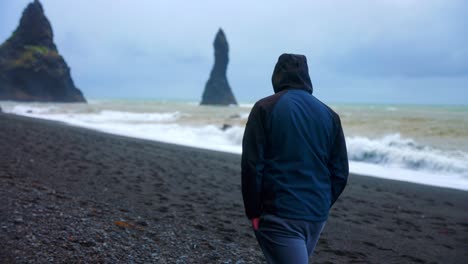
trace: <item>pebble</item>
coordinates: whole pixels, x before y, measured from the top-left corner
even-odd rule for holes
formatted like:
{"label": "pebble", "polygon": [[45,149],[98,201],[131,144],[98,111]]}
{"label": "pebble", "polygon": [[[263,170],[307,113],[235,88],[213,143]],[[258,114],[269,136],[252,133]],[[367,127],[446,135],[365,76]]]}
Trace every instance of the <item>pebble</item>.
{"label": "pebble", "polygon": [[23,224],[24,222],[23,218],[22,217],[18,217],[14,219],[14,223],[17,224]]}

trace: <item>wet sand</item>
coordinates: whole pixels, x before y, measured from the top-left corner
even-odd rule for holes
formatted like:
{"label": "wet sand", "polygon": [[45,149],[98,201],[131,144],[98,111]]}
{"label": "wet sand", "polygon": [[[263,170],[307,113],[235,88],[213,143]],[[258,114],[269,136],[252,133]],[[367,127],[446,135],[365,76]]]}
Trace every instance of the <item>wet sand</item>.
{"label": "wet sand", "polygon": [[[117,136],[53,122],[5,114],[0,114],[0,257],[1,263],[72,263],[76,262],[129,263],[263,263],[263,258],[244,213],[240,189],[240,156],[236,155]],[[332,210],[328,222],[316,249],[313,263],[468,263],[468,192],[367,177],[351,174],[348,186]]]}

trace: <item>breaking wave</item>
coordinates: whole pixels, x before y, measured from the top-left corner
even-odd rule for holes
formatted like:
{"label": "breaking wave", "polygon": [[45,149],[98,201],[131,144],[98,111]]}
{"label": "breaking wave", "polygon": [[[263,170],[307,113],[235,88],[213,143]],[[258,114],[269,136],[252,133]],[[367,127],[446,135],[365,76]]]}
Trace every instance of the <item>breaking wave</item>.
{"label": "breaking wave", "polygon": [[422,170],[431,172],[435,172],[457,174],[461,174],[468,177],[468,154],[460,151],[444,151],[416,143],[413,139],[401,138],[400,134],[391,134],[381,138],[373,139],[365,137],[353,137],[347,138],[348,155],[350,160],[355,161],[403,168],[413,170]]}
{"label": "breaking wave", "polygon": [[[15,114],[59,121],[75,125],[115,134],[208,149],[240,154],[242,150],[242,140],[244,129],[242,125],[229,126],[222,129],[223,124],[214,124],[209,121],[196,125],[191,125],[181,121],[181,117],[190,117],[192,113],[186,113],[177,111],[159,112],[129,112],[104,109],[83,111],[83,109],[53,105],[25,105],[19,104],[3,110]],[[373,138],[358,136],[346,138],[351,172],[373,176],[446,187],[468,190],[468,152],[442,150],[418,143],[412,139],[403,137],[399,134],[390,134],[379,138]],[[247,120],[248,114],[244,112],[239,114],[239,118]]]}

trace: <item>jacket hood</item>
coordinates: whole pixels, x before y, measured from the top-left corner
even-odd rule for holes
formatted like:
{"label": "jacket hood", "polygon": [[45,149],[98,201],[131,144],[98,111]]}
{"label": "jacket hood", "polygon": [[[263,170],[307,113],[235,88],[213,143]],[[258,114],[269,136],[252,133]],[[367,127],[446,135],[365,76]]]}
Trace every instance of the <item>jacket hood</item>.
{"label": "jacket hood", "polygon": [[272,83],[275,93],[279,92],[286,89],[301,89],[306,91],[312,94],[313,88],[309,75],[307,61],[306,57],[304,55],[290,54],[282,54],[279,58],[274,69],[272,77]]}

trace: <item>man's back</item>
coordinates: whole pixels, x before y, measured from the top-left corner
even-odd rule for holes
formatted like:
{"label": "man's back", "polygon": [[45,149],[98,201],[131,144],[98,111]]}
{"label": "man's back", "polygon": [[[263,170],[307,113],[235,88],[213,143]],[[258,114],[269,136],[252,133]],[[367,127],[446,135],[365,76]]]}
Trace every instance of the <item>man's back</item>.
{"label": "man's back", "polygon": [[331,109],[311,95],[313,90],[308,71],[307,61],[304,55],[284,54],[279,57],[273,73],[272,82],[275,94],[258,101],[251,110],[244,134],[242,160],[242,191],[246,215],[251,221],[258,241],[266,258],[269,263],[307,263],[317,242],[328,216],[329,209],[344,189],[348,175],[348,164],[345,141],[339,117]]}
{"label": "man's back", "polygon": [[328,163],[331,149],[340,126],[338,116],[321,102],[304,90],[293,89],[284,91],[272,110],[269,122],[265,128],[266,137],[265,160],[265,166],[263,174],[263,186],[268,187],[262,189],[263,211],[287,218],[320,221],[326,220],[331,202],[331,181]]}
{"label": "man's back", "polygon": [[348,173],[348,163],[344,138],[339,116],[327,106],[311,95],[312,89],[305,57],[296,55],[285,54],[281,56],[275,68],[272,79],[275,94],[258,101],[252,109],[246,128],[243,141],[242,172],[242,188],[246,213],[249,218],[257,217],[262,213],[268,213],[287,218],[317,221],[326,220],[329,209],[344,188]]}

